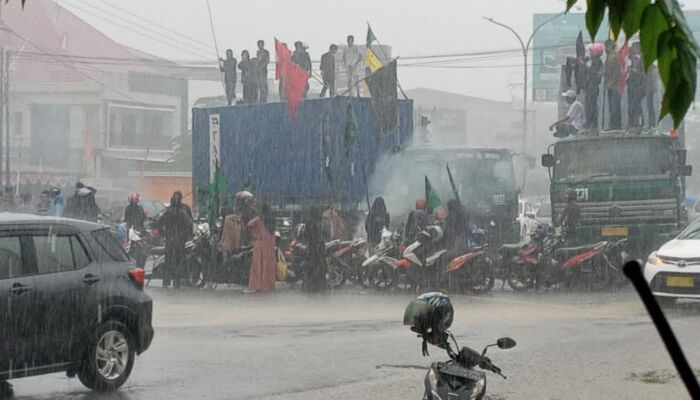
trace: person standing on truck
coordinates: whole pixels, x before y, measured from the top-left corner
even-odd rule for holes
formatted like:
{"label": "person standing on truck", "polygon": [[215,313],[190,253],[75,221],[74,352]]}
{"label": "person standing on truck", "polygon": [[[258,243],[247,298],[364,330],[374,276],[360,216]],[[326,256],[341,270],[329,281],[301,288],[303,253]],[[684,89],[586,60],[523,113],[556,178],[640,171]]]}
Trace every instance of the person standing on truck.
{"label": "person standing on truck", "polygon": [[251,59],[248,50],[244,50],[241,54],[241,60],[238,67],[241,71],[241,80],[243,87],[243,104],[252,104],[257,103],[258,90],[257,87],[257,74],[256,59]]}
{"label": "person standing on truck", "polygon": [[[292,62],[298,65],[305,71],[310,75],[312,74],[312,64],[309,53],[307,52],[308,46],[301,42],[300,40],[295,43],[295,49],[292,55]],[[306,98],[309,88],[308,81],[302,98]]]}
{"label": "person standing on truck", "polygon": [[577,100],[575,91],[570,89],[561,94],[569,105],[567,112],[563,117],[556,121],[549,127],[550,131],[556,129],[554,136],[558,138],[564,138],[575,134],[585,126],[585,113],[583,105]]}
{"label": "person standing on truck", "polygon": [[597,130],[599,128],[598,121],[598,105],[599,89],[603,74],[603,63],[601,57],[604,51],[602,43],[592,43],[589,47],[590,61],[590,65],[587,70],[584,92],[585,98],[585,104],[586,128]]}
{"label": "person standing on truck", "polygon": [[329,91],[329,97],[335,97],[335,55],[337,51],[337,45],[331,44],[328,52],[322,55],[320,67],[323,83],[323,87],[319,97],[323,98],[327,90]]}
{"label": "person standing on truck", "polygon": [[647,80],[642,61],[640,46],[640,42],[636,41],[631,45],[629,54],[630,64],[628,72],[628,78],[627,82],[628,92],[628,126],[631,128],[639,128],[643,126],[643,114],[642,103],[646,93],[646,86]]}
{"label": "person standing on truck", "polygon": [[390,223],[390,216],[387,210],[384,199],[380,196],[375,199],[368,214],[365,222],[365,226],[367,234],[367,241],[371,246],[375,246],[379,244],[381,240],[381,233],[384,228],[388,228]]}
{"label": "person standing on truck", "polygon": [[575,235],[575,229],[581,214],[581,209],[577,202],[577,196],[575,190],[569,189],[565,194],[567,203],[563,211],[559,222],[560,226],[564,227],[566,240],[572,240]]}
{"label": "person standing on truck", "polygon": [[621,61],[619,56],[615,48],[615,41],[608,39],[605,43],[606,60],[604,65],[605,75],[605,84],[607,95],[609,114],[609,129],[618,130],[622,128],[621,119],[621,94],[619,90],[620,85],[624,79]]}
{"label": "person standing on truck", "polygon": [[360,95],[360,88],[358,83],[357,85],[357,80],[360,70],[360,63],[362,60],[359,47],[354,45],[354,36],[350,35],[347,38],[347,47],[343,52],[343,62],[345,66],[347,75],[347,91],[349,96],[351,92],[354,84],[358,98]]}
{"label": "person standing on truck", "polygon": [[226,59],[221,58],[219,59],[220,63],[219,67],[221,72],[223,72],[224,76],[225,89],[228,105],[231,105],[236,98],[237,65],[237,61],[233,54],[233,49],[226,49]]}
{"label": "person standing on truck", "polygon": [[658,69],[656,65],[652,64],[648,69],[646,73],[646,97],[645,95],[647,111],[648,127],[652,128],[656,126],[658,116],[657,116],[655,104],[656,104],[656,95],[658,92],[658,84],[659,80]]}
{"label": "person standing on truck", "polygon": [[182,203],[182,193],[176,190],[171,197],[170,205],[158,222],[159,227],[165,232],[166,243],[165,248],[165,276],[163,280],[163,287],[169,287],[172,280],[174,288],[179,288],[181,283],[182,273],[181,268],[182,262],[185,258],[185,244],[193,236],[193,220],[191,210],[186,204]]}
{"label": "person standing on truck", "polygon": [[258,73],[259,83],[258,81],[259,101],[261,103],[266,103],[268,95],[268,84],[267,80],[268,74],[268,66],[270,59],[269,51],[264,48],[265,44],[263,40],[258,40],[257,43],[258,48],[256,56],[257,60]]}

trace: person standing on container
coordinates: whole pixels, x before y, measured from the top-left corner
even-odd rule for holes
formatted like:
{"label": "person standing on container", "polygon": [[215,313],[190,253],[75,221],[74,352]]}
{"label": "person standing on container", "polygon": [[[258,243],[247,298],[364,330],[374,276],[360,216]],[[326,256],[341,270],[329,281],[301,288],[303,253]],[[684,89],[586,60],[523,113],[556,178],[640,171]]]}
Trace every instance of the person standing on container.
{"label": "person standing on container", "polygon": [[346,68],[347,78],[347,86],[348,96],[351,92],[354,84],[357,96],[360,97],[360,88],[357,80],[360,70],[360,63],[362,59],[359,47],[354,45],[354,36],[350,35],[347,38],[347,47],[343,52],[343,61]]}
{"label": "person standing on container", "polygon": [[320,67],[323,83],[323,87],[319,97],[323,98],[328,89],[329,97],[335,97],[336,92],[335,89],[335,55],[337,51],[337,45],[331,44],[328,52],[322,55]]}
{"label": "person standing on container", "polygon": [[253,104],[257,102],[258,91],[257,86],[257,74],[256,59],[251,59],[248,51],[244,50],[241,54],[241,60],[238,67],[241,71],[241,80],[243,87],[243,104]]}
{"label": "person standing on container", "polygon": [[[292,62],[298,65],[305,71],[310,75],[312,74],[312,64],[309,53],[307,51],[308,47],[300,41],[296,41],[295,44],[295,50],[292,55]],[[303,97],[306,99],[309,88],[308,82],[307,82]]]}
{"label": "person standing on container", "polygon": [[257,64],[258,86],[259,96],[258,101],[261,103],[266,103],[268,95],[268,84],[267,80],[268,74],[268,66],[270,59],[269,51],[264,48],[265,44],[263,40],[258,40],[257,44],[258,48],[256,56],[257,60]]}
{"label": "person standing on container", "polygon": [[236,98],[237,65],[237,61],[233,54],[233,49],[226,49],[226,59],[220,58],[220,71],[223,72],[224,76],[225,89],[228,105],[231,105]]}

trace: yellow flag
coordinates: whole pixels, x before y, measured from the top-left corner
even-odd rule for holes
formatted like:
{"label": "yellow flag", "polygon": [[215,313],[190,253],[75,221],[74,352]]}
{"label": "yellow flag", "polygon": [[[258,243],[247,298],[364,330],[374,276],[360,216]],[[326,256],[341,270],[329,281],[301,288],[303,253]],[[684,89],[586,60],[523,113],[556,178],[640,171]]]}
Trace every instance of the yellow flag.
{"label": "yellow flag", "polygon": [[364,61],[367,68],[373,73],[377,70],[382,67],[382,63],[380,60],[372,50],[372,49],[368,48],[366,51],[365,57]]}

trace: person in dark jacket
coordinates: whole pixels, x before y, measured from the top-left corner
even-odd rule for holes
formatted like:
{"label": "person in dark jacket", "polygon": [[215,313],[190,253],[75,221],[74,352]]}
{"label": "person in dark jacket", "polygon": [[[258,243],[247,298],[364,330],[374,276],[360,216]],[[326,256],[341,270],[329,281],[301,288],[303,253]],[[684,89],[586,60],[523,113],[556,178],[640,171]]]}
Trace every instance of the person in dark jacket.
{"label": "person in dark jacket", "polygon": [[388,227],[390,223],[390,216],[387,211],[384,199],[381,197],[377,197],[372,204],[370,212],[369,212],[365,222],[365,226],[367,234],[367,240],[370,245],[375,246],[380,243],[382,229]]}
{"label": "person in dark jacket", "polygon": [[323,83],[323,87],[319,97],[324,97],[327,89],[329,93],[329,97],[334,97],[336,93],[335,90],[335,55],[337,51],[337,45],[331,44],[328,52],[322,55],[320,67]]}
{"label": "person in dark jacket", "polygon": [[268,84],[267,80],[268,74],[268,66],[270,59],[269,51],[264,48],[265,44],[263,40],[258,40],[257,44],[258,48],[256,55],[257,63],[258,82],[258,86],[259,94],[258,99],[260,103],[266,103],[268,95]]}
{"label": "person in dark jacket", "polygon": [[241,80],[243,87],[243,104],[253,104],[258,102],[258,76],[257,59],[255,58],[251,59],[248,51],[244,50],[241,55],[241,60],[238,67],[241,71]]}
{"label": "person in dark jacket", "polygon": [[66,201],[64,212],[64,216],[71,218],[77,218],[77,214],[79,213],[79,199],[78,192],[86,186],[80,181],[75,184],[74,188],[74,192],[73,196],[69,197]]}
{"label": "person in dark jacket", "polygon": [[76,191],[76,194],[70,199],[69,203],[64,212],[64,216],[70,218],[83,220],[87,221],[96,222],[100,213],[100,210],[96,203],[95,198],[96,190],[91,187],[83,187]]}
{"label": "person in dark jacket", "polygon": [[[295,49],[292,55],[292,62],[298,65],[305,71],[310,75],[312,74],[312,64],[309,53],[307,51],[308,47],[300,41],[296,41],[295,44]],[[308,92],[309,86],[307,82],[305,91],[303,97],[306,98]]]}
{"label": "person in dark jacket", "polygon": [[169,287],[172,280],[175,288],[180,287],[180,281],[182,277],[181,262],[185,257],[185,244],[192,237],[193,231],[193,220],[191,211],[188,205],[182,203],[182,192],[176,191],[173,195],[169,206],[159,221],[159,225],[165,233],[166,242],[165,249],[165,276],[163,280],[163,287]]}
{"label": "person in dark jacket", "polygon": [[445,247],[448,251],[455,256],[464,251],[468,247],[469,233],[469,218],[463,205],[457,199],[453,199],[447,202],[448,215],[444,224],[444,239]]}
{"label": "person in dark jacket", "polygon": [[124,211],[124,221],[126,225],[127,232],[132,228],[140,232],[144,231],[144,225],[147,217],[143,207],[139,204],[140,196],[138,193],[131,193],[128,197],[129,204],[127,206]]}
{"label": "person in dark jacket", "polygon": [[562,213],[560,221],[560,226],[564,226],[566,240],[572,240],[575,236],[575,229],[581,214],[581,209],[577,202],[577,196],[575,190],[569,189],[565,194],[567,204]]}
{"label": "person in dark jacket", "polygon": [[312,293],[324,292],[326,285],[325,245],[323,230],[322,213],[320,209],[316,207],[312,207],[305,225],[303,237],[303,241],[307,246],[303,269],[304,276],[303,281],[303,290]]}
{"label": "person in dark jacket", "polygon": [[427,212],[427,201],[422,198],[416,200],[415,206],[415,210],[411,211],[408,217],[404,232],[404,238],[410,241],[414,241],[419,233],[432,223],[432,218]]}
{"label": "person in dark jacket", "polygon": [[228,105],[232,105],[232,103],[236,98],[237,69],[237,61],[233,54],[233,49],[226,49],[226,59],[220,58],[220,71],[223,72],[224,76],[225,89]]}
{"label": "person in dark jacket", "polygon": [[640,43],[637,41],[630,46],[629,55],[630,64],[628,70],[627,88],[628,110],[628,125],[630,128],[634,127],[639,128],[643,127],[643,108],[642,103],[646,94],[647,79],[643,64],[640,47]]}
{"label": "person in dark jacket", "polygon": [[600,43],[594,43],[589,46],[590,61],[590,65],[586,70],[586,83],[584,88],[585,100],[584,104],[586,119],[586,128],[597,130],[599,129],[598,102],[600,85],[603,74],[603,62],[601,58],[605,47]]}

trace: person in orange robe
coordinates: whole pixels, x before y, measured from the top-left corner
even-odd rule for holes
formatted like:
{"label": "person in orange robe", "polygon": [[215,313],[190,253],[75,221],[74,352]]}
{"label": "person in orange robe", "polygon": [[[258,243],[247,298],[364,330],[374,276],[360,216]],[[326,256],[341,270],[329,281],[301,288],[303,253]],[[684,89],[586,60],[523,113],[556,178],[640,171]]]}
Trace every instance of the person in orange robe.
{"label": "person in orange robe", "polygon": [[275,237],[266,227],[261,217],[257,216],[248,223],[248,228],[254,239],[253,244],[253,251],[250,272],[248,291],[253,292],[260,292],[271,291],[275,289],[276,275],[276,266]]}

